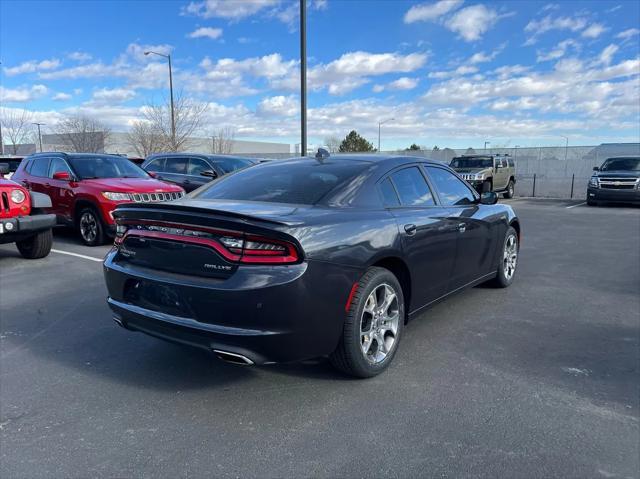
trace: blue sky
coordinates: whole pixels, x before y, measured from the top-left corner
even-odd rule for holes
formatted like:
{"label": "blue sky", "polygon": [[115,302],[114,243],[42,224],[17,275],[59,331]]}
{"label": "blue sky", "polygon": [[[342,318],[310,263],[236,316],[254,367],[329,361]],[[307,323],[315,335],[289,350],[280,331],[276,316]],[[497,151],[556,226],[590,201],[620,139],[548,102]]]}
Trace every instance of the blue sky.
{"label": "blue sky", "polygon": [[[640,67],[640,1],[489,2],[446,0],[437,2],[389,1],[308,0],[309,110],[309,143],[322,143],[325,136],[343,137],[354,128],[376,144],[378,121],[395,118],[384,125],[383,149],[403,147],[413,143],[454,147],[481,146],[487,139],[495,146],[563,145],[565,135],[573,145],[617,141],[639,141]],[[117,131],[126,131],[131,123],[141,118],[141,108],[166,96],[167,70],[162,58],[142,55],[148,48],[173,55],[175,88],[185,96],[209,104],[201,133],[205,137],[221,126],[235,129],[236,137],[294,143],[299,142],[299,60],[297,2],[275,0],[113,1],[5,1],[0,2],[0,100],[5,111],[24,108],[34,112],[34,119],[52,125],[66,114],[77,112],[96,116]]]}

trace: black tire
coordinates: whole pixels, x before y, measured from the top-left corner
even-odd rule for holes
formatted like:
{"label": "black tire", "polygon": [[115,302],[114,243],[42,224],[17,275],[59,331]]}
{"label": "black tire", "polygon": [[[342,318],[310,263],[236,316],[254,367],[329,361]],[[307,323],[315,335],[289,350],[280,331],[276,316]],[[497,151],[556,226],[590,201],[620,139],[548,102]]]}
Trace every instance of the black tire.
{"label": "black tire", "polygon": [[598,203],[596,201],[589,199],[588,198],[586,202],[588,206],[598,206]]}
{"label": "black tire", "polygon": [[[398,348],[404,325],[404,301],[402,289],[397,279],[389,270],[378,267],[370,267],[359,281],[344,323],[342,336],[336,350],[328,357],[333,366],[346,374],[359,378],[368,378],[379,374],[385,370],[392,361]],[[389,350],[384,358],[376,363],[370,361],[363,350],[363,341],[361,331],[367,300],[374,290],[378,290],[384,285],[389,286],[396,295],[397,303],[389,308],[397,309],[398,317],[396,333],[388,335],[389,331],[384,332],[384,337],[389,340],[393,339]],[[376,338],[369,338],[371,348],[375,345],[376,353],[379,346]],[[381,343],[387,343],[384,339]],[[370,325],[372,331],[374,326]]]}
{"label": "black tire", "polygon": [[[502,247],[499,254],[497,269],[498,268],[497,276],[493,281],[494,285],[500,288],[505,288],[511,285],[517,271],[517,263],[519,252],[519,242],[516,230],[510,226],[507,230],[504,238]],[[515,263],[513,266],[513,270],[511,274],[508,273],[508,269],[505,263],[505,251],[509,245],[510,238],[513,238],[515,242],[515,250],[516,254]]]}
{"label": "black tire", "polygon": [[16,242],[17,249],[24,258],[31,259],[37,259],[45,257],[50,253],[52,245],[52,230],[49,229],[38,233],[27,239]]}
{"label": "black tire", "polygon": [[105,229],[101,217],[94,207],[85,207],[79,213],[77,219],[77,229],[80,237],[83,243],[88,246],[98,246],[104,244],[105,240]]}
{"label": "black tire", "polygon": [[486,180],[482,183],[481,188],[481,193],[489,192],[492,191],[492,183],[490,180]]}
{"label": "black tire", "polygon": [[504,194],[504,199],[509,199],[513,198],[515,190],[515,185],[513,179],[510,179],[506,190]]}

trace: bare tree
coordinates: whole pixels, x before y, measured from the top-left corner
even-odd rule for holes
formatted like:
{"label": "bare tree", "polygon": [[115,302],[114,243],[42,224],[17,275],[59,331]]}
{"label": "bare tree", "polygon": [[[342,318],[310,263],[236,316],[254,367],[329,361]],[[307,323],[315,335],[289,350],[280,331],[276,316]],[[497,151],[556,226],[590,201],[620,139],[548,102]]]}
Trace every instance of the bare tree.
{"label": "bare tree", "polygon": [[69,151],[76,152],[95,153],[104,152],[111,135],[111,130],[104,123],[97,119],[81,114],[68,116],[58,123],[53,129],[57,136],[57,142],[61,148]]}
{"label": "bare tree", "polygon": [[153,125],[146,121],[135,121],[126,137],[129,145],[136,153],[140,157],[145,158],[154,153],[165,151],[167,150],[167,146],[162,135],[158,132],[154,130]]}
{"label": "bare tree", "polygon": [[171,109],[170,104],[166,101],[160,104],[148,104],[143,113],[145,118],[150,124],[152,128],[163,140],[167,151],[183,151],[188,147],[189,139],[200,127],[205,113],[207,109],[207,104],[203,103],[198,103],[179,94],[174,100],[175,124],[175,139],[172,135],[171,114]]}
{"label": "bare tree", "polygon": [[341,145],[341,140],[338,138],[334,136],[329,136],[324,139],[324,144],[331,153],[334,153],[339,151],[340,143]]}
{"label": "bare tree", "polygon": [[33,115],[31,111],[24,109],[20,110],[14,109],[7,109],[3,109],[0,117],[0,121],[2,125],[3,141],[5,136],[9,141],[9,145],[11,146],[12,154],[17,154],[20,144],[26,143],[27,139],[31,138],[32,133],[31,126]]}
{"label": "bare tree", "polygon": [[217,154],[228,154],[232,153],[233,147],[233,142],[235,135],[235,130],[230,127],[225,127],[217,130],[212,137],[212,153]]}

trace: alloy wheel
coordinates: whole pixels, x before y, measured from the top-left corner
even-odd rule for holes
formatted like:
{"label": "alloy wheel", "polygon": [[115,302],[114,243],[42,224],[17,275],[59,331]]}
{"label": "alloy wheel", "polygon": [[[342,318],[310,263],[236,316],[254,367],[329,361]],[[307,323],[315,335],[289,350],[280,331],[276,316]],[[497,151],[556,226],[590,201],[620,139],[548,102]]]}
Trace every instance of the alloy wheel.
{"label": "alloy wheel", "polygon": [[82,214],[80,221],[80,232],[83,238],[86,242],[91,243],[95,241],[97,237],[98,231],[98,227],[97,220],[93,214],[89,212],[86,212]]}
{"label": "alloy wheel", "polygon": [[515,273],[517,262],[518,249],[517,248],[517,239],[515,235],[511,234],[507,239],[505,243],[503,258],[503,269],[504,275],[507,280],[511,280],[511,279]]}
{"label": "alloy wheel", "polygon": [[378,286],[369,294],[365,303],[360,325],[361,350],[366,360],[373,364],[381,364],[392,351],[397,338],[398,327],[400,319],[400,312],[398,296],[393,287],[385,283]]}

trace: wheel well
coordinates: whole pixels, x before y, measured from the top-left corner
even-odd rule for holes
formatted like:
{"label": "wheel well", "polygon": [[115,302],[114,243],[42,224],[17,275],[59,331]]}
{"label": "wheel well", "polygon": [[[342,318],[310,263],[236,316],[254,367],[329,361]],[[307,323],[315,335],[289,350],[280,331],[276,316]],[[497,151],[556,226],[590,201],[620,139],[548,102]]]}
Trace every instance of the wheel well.
{"label": "wheel well", "polygon": [[379,260],[371,266],[381,267],[390,271],[395,275],[399,282],[401,287],[405,303],[405,323],[408,318],[411,302],[411,278],[409,270],[404,261],[396,257],[390,257]]}
{"label": "wheel well", "polygon": [[81,200],[76,201],[74,208],[74,222],[78,223],[80,213],[85,207],[90,207],[96,211],[100,216],[100,212],[94,203],[88,200]]}
{"label": "wheel well", "polygon": [[509,225],[515,229],[518,237],[518,247],[520,244],[521,234],[521,230],[519,221],[517,220],[512,220]]}

